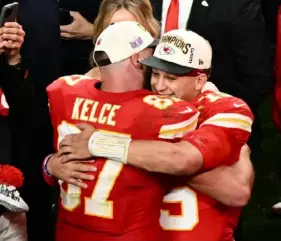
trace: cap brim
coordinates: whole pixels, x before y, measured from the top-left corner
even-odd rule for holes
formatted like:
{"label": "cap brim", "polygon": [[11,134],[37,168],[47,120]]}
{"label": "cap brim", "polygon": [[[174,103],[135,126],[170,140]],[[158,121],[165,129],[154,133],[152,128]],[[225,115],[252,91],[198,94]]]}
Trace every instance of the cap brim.
{"label": "cap brim", "polygon": [[159,44],[160,40],[159,39],[155,39],[148,47],[148,48],[151,47],[155,47]]}
{"label": "cap brim", "polygon": [[160,59],[154,56],[151,57],[146,59],[145,59],[140,63],[142,64],[149,67],[158,69],[162,70],[171,74],[180,75],[184,75],[189,73],[195,69],[183,66]]}
{"label": "cap brim", "polygon": [[98,67],[101,67],[106,66],[112,64],[107,54],[103,51],[98,51],[94,52],[92,57],[93,57],[94,62],[96,63]]}

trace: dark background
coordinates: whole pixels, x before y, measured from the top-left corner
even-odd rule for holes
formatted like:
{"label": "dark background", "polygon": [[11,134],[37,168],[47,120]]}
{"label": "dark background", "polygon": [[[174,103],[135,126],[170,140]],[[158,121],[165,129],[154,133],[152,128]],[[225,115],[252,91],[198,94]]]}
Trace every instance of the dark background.
{"label": "dark background", "polygon": [[263,134],[262,139],[262,155],[258,157],[253,157],[252,159],[255,168],[256,176],[252,197],[248,205],[244,210],[243,214],[243,241],[280,241],[281,239],[280,233],[281,225],[281,216],[275,216],[271,211],[271,206],[281,200],[281,182],[280,178],[281,168],[281,136],[272,125],[270,102],[269,98],[260,109],[259,113],[261,118]]}

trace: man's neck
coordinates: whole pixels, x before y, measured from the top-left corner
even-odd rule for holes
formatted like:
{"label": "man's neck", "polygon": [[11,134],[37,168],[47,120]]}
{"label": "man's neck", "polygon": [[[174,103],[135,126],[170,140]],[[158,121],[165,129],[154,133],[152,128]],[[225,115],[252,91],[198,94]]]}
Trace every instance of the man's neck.
{"label": "man's neck", "polygon": [[120,93],[132,91],[138,90],[142,89],[142,86],[137,86],[130,85],[130,86],[119,83],[108,81],[102,81],[101,86],[101,90],[103,91],[115,93]]}
{"label": "man's neck", "polygon": [[116,75],[102,75],[101,82],[101,90],[103,91],[115,93],[121,93],[125,92],[138,90],[143,89],[143,86],[141,82],[136,80],[137,79],[132,76],[132,77],[127,74],[120,75],[122,74],[119,73],[114,74]]}

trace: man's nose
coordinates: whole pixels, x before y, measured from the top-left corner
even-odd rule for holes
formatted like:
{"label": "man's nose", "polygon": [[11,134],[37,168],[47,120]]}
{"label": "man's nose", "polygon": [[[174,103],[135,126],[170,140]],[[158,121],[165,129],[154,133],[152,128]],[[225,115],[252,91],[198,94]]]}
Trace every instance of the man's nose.
{"label": "man's nose", "polygon": [[167,85],[165,83],[164,78],[159,78],[156,84],[154,85],[156,90],[157,90],[158,93],[160,93],[166,90],[167,89]]}

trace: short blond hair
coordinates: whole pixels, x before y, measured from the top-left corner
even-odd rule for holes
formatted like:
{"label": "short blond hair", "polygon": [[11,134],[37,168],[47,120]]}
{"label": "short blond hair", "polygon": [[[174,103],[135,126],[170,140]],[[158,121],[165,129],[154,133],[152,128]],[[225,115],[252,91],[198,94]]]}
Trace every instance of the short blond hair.
{"label": "short blond hair", "polygon": [[160,25],[158,21],[154,18],[153,13],[152,7],[149,0],[102,0],[99,10],[98,15],[94,23],[94,33],[93,37],[95,41],[104,29],[110,24],[110,20],[113,15],[116,11],[120,9],[124,9],[131,13],[141,25],[150,32],[151,35],[155,38],[159,38],[160,29]]}

